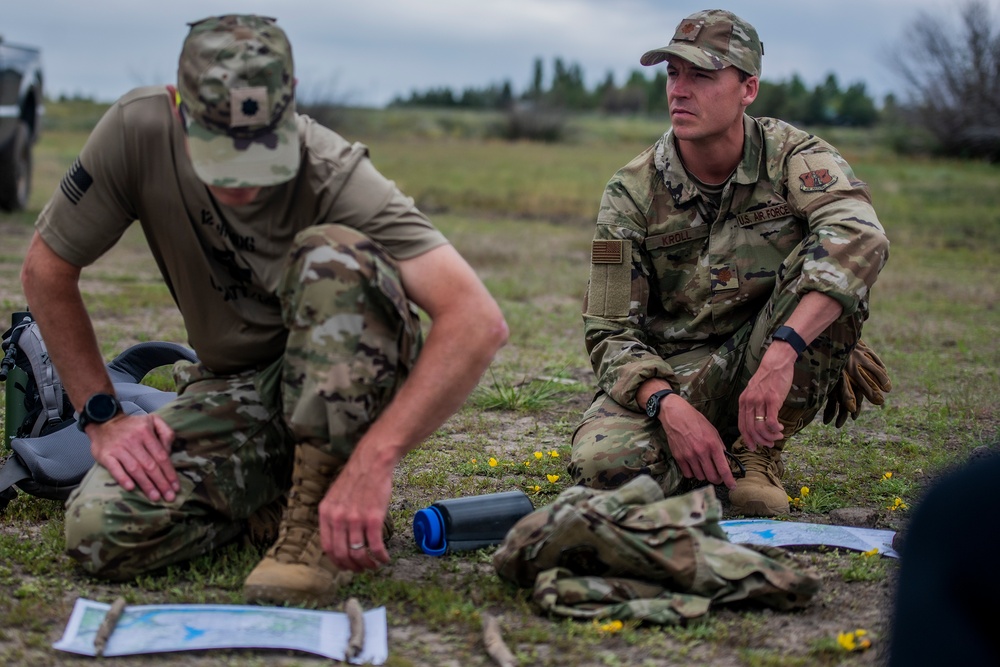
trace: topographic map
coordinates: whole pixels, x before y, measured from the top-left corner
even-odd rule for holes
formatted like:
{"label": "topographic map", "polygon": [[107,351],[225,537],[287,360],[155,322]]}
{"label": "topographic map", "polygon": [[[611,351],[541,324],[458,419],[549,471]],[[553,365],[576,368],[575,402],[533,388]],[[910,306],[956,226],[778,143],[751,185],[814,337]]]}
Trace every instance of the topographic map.
{"label": "topographic map", "polygon": [[887,557],[898,558],[898,554],[892,547],[893,531],[846,526],[755,519],[721,521],[719,525],[723,528],[731,542],[737,543],[787,547],[798,546],[820,546],[837,547],[864,552],[877,549],[878,553]]}
{"label": "topographic map", "polygon": [[[344,661],[349,635],[349,621],[344,613],[272,607],[226,605],[127,605],[108,641],[103,655],[110,656],[177,651],[236,648],[293,649]],[[86,599],[78,598],[63,637],[53,645],[56,649],[86,655],[95,655],[94,638],[110,605]],[[383,665],[388,653],[385,609],[380,607],[365,612],[365,646],[361,654],[350,663]]]}

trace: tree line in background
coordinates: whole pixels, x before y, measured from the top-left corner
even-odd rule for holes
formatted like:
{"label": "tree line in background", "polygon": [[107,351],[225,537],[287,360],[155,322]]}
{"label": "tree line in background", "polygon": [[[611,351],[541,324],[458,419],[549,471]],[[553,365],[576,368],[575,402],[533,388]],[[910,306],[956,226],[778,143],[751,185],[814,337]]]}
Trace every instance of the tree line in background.
{"label": "tree line in background", "polygon": [[[508,110],[524,106],[552,111],[594,111],[610,114],[631,114],[666,113],[666,72],[660,68],[650,78],[642,70],[634,69],[621,85],[616,84],[613,73],[609,72],[603,80],[591,89],[586,87],[583,71],[579,64],[566,62],[557,56],[552,63],[552,72],[546,87],[543,61],[539,58],[534,61],[532,83],[522,92],[516,95],[509,81],[480,88],[468,87],[457,93],[449,87],[434,88],[424,91],[413,91],[408,98],[396,97],[389,106]],[[864,83],[856,83],[842,90],[834,74],[829,74],[823,83],[809,89],[798,75],[786,82],[761,81],[758,97],[749,110],[752,115],[777,117],[805,125],[838,125],[860,127],[870,127],[878,121],[879,113],[874,100],[867,94]]]}
{"label": "tree line in background", "polygon": [[[921,11],[910,24],[905,43],[897,46],[888,64],[905,83],[904,102],[887,95],[880,109],[867,93],[863,82],[852,83],[844,90],[833,74],[810,90],[797,75],[784,82],[761,81],[758,97],[748,110],[751,115],[776,117],[802,126],[839,126],[871,127],[879,123],[891,147],[902,154],[927,153],[1000,162],[1000,20],[986,0],[969,0],[936,14]],[[444,86],[396,98],[390,106],[428,107],[503,110],[507,116],[506,137],[559,141],[567,112],[592,111],[610,114],[633,114],[666,113],[666,73],[661,70],[650,76],[636,69],[619,85],[611,73],[591,90],[586,87],[581,66],[556,57],[547,83],[542,59],[535,59],[531,82],[525,91],[515,93],[509,81],[480,88],[470,87],[458,92]],[[946,15],[953,10],[957,21]]]}

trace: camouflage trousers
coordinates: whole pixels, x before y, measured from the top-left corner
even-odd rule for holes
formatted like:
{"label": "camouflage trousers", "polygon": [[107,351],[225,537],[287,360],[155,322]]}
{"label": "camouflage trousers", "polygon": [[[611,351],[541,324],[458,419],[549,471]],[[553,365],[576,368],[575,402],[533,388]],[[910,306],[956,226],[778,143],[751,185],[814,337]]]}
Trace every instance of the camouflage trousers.
{"label": "camouflage trousers", "polygon": [[[792,263],[789,271],[779,280],[773,293],[756,318],[744,324],[727,340],[715,347],[703,345],[666,359],[675,374],[677,384],[672,387],[717,429],[725,445],[729,448],[738,436],[738,400],[759,366],[774,331],[785,322],[798,305],[800,298],[794,291],[794,284],[800,276],[801,263]],[[667,496],[691,488],[670,453],[664,430],[658,421],[624,407],[600,390],[574,433],[568,472],[576,483],[599,489],[614,489],[643,473],[659,481]],[[868,310],[867,297],[854,313],[841,316],[813,341],[795,364],[791,389],[779,412],[778,419],[784,426],[785,438],[774,445],[780,450],[788,438],[813,420],[836,385],[861,332]]]}
{"label": "camouflage trousers", "polygon": [[248,518],[262,507],[281,499],[290,486],[295,443],[308,443],[346,460],[357,441],[392,398],[414,363],[421,344],[420,318],[404,292],[395,262],[383,249],[356,231],[336,224],[307,228],[296,237],[278,294],[288,336],[283,355],[264,367],[231,374],[217,374],[199,364],[180,362],[174,368],[178,397],[157,412],[176,433],[170,456],[182,486],[174,502],[151,501],[138,489],[126,492],[101,465],[95,465],[67,501],[66,536],[68,553],[90,572],[103,578],[122,580],[203,554],[240,536]]}

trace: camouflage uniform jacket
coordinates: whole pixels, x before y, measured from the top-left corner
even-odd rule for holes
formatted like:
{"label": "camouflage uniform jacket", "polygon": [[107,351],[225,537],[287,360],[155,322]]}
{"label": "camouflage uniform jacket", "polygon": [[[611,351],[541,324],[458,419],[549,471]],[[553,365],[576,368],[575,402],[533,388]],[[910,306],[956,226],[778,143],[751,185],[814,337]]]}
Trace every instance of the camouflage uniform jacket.
{"label": "camouflage uniform jacket", "polygon": [[804,269],[793,285],[798,296],[814,289],[840,302],[846,315],[867,309],[868,294],[888,256],[888,241],[872,207],[869,191],[831,144],[779,120],[744,116],[744,157],[722,192],[718,215],[712,219],[704,196],[683,167],[670,131],[617,173],[606,186],[597,220],[588,293],[584,306],[585,341],[600,388],[619,404],[640,412],[634,393],[649,378],[674,379],[667,358],[703,345],[716,347],[759,313],[770,297],[787,258],[805,255]]}
{"label": "camouflage uniform jacket", "polygon": [[554,502],[523,517],[513,526],[492,558],[498,575],[523,587],[534,586],[533,600],[547,613],[582,618],[633,619],[668,625],[704,615],[714,605],[750,600],[784,611],[807,605],[819,589],[821,579],[817,573],[800,567],[788,552],[775,548],[759,549],[730,542],[719,524],[723,509],[712,487],[703,487],[680,496],[665,498],[658,482],[643,474],[610,492],[575,485],[561,493]]}

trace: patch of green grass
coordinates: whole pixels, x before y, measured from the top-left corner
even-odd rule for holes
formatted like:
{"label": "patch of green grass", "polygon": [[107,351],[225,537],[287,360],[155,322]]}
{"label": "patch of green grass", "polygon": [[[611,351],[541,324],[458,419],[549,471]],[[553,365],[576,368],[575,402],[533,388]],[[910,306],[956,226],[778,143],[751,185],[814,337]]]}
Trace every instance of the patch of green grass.
{"label": "patch of green grass", "polygon": [[491,367],[489,371],[490,385],[479,385],[470,397],[473,407],[490,410],[506,410],[526,412],[538,411],[551,407],[567,393],[567,383],[557,378],[528,378],[515,382],[505,381],[499,378]]}
{"label": "patch of green grass", "polygon": [[884,559],[877,554],[855,553],[850,553],[847,560],[847,564],[839,569],[839,573],[845,582],[856,582],[879,581],[887,576],[887,566]]}

